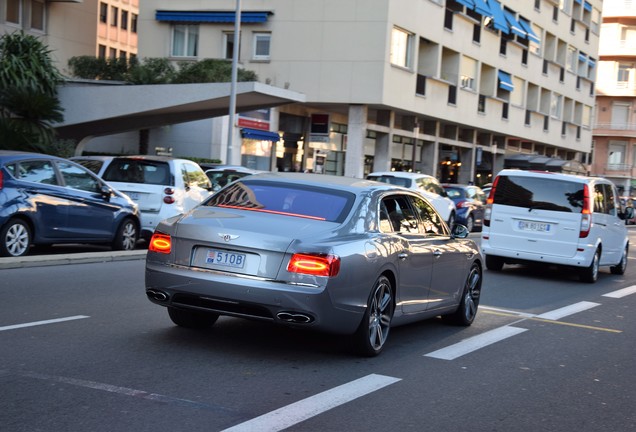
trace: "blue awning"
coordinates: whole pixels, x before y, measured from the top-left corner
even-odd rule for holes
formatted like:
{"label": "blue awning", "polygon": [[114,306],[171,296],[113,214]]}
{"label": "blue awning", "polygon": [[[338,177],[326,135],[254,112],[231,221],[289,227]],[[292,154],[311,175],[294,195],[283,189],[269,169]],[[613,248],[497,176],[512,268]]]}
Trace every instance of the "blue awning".
{"label": "blue awning", "polygon": [[499,88],[503,90],[509,91],[513,91],[514,90],[514,86],[512,82],[511,76],[510,74],[503,71],[498,71],[499,84]]}
{"label": "blue awning", "polygon": [[574,3],[582,4],[582,0],[573,0],[576,2]]}
{"label": "blue awning", "polygon": [[483,16],[487,17],[491,17],[492,15],[489,7],[485,0],[474,0],[474,5],[475,3],[474,9],[475,11]]}
{"label": "blue awning", "polygon": [[583,62],[587,62],[587,55],[585,53],[581,52],[579,52],[579,61]]}
{"label": "blue awning", "polygon": [[475,5],[473,1],[474,0],[456,0],[456,2],[461,4],[469,8],[474,9]]}
{"label": "blue awning", "polygon": [[542,43],[540,39],[533,30],[531,25],[530,22],[520,17],[519,22],[526,32],[527,36],[528,39],[538,44]]}
{"label": "blue awning", "polygon": [[510,30],[515,34],[523,38],[527,38],[527,33],[521,25],[516,19],[515,15],[509,11],[504,9],[503,11],[505,18],[509,25]]}
{"label": "blue awning", "polygon": [[[234,23],[236,14],[232,11],[179,11],[157,10],[155,16],[156,21],[179,22],[206,23]],[[241,23],[266,23],[269,15],[273,12],[265,11],[241,11]]]}
{"label": "blue awning", "polygon": [[588,61],[588,65],[593,68],[594,67],[595,67],[596,62],[593,58],[589,58]]}
{"label": "blue awning", "polygon": [[280,136],[278,133],[248,128],[242,128],[241,133],[243,138],[276,142],[280,141]]}
{"label": "blue awning", "polygon": [[493,17],[493,24],[494,28],[508,34],[509,32],[508,24],[504,15],[501,5],[498,0],[488,0],[488,3],[492,19]]}
{"label": "blue awning", "polygon": [[589,12],[593,11],[592,10],[592,6],[589,2],[585,1],[583,5],[584,9],[588,11]]}

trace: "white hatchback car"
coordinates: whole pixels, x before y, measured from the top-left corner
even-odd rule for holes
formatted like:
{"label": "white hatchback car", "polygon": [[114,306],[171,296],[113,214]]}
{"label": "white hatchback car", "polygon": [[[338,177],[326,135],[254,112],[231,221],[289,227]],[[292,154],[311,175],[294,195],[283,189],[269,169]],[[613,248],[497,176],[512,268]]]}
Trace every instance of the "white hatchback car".
{"label": "white hatchback car", "polygon": [[416,173],[395,171],[389,171],[385,172],[372,172],[365,177],[368,179],[388,183],[416,190],[429,200],[435,209],[446,222],[452,228],[455,223],[456,215],[456,207],[454,201],[448,197],[446,191],[435,177],[420,173]]}
{"label": "white hatchback car", "polygon": [[600,266],[610,266],[611,273],[622,275],[626,269],[629,241],[615,185],[607,179],[555,173],[505,169],[496,176],[485,210],[481,246],[486,258],[486,265],[489,270],[501,271],[504,264],[544,263],[567,266],[578,270],[581,280],[592,283],[597,280]]}
{"label": "white hatchback car", "polygon": [[143,238],[149,239],[158,223],[163,220],[187,212],[200,203],[212,193],[212,186],[209,179],[198,164],[189,160],[163,156],[141,156],[122,156],[114,157],[103,172],[102,177],[106,182],[127,195],[138,204],[141,216],[141,234]]}

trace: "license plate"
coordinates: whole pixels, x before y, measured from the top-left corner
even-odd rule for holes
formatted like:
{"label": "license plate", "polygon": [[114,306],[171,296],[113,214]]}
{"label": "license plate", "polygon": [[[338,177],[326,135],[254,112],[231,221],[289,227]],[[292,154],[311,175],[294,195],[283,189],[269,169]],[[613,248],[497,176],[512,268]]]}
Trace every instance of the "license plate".
{"label": "license plate", "polygon": [[132,200],[137,201],[139,201],[140,197],[140,194],[136,192],[128,192],[126,193]]}
{"label": "license plate", "polygon": [[529,221],[519,221],[518,224],[519,229],[529,231],[544,232],[548,232],[551,230],[551,226],[549,223],[545,223]]}
{"label": "license plate", "polygon": [[245,264],[246,258],[245,254],[214,250],[211,249],[207,251],[206,260],[206,264],[212,264],[236,268],[243,268]]}

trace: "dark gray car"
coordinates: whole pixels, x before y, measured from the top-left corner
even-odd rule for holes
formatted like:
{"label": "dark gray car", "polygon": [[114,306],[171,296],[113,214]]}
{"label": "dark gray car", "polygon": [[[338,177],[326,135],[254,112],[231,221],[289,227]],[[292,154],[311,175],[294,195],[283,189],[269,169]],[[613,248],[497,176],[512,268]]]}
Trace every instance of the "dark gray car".
{"label": "dark gray car", "polygon": [[169,219],[159,224],[150,242],[146,265],[146,294],[152,302],[166,307],[173,322],[183,327],[200,328],[210,326],[222,315],[254,319],[296,327],[352,335],[360,352],[365,355],[378,355],[384,347],[391,327],[441,315],[455,324],[470,325],[474,320],[479,302],[482,279],[482,258],[476,244],[467,238],[468,232],[464,226],[457,226],[452,233],[430,203],[419,194],[404,188],[372,181],[313,174],[289,173],[267,173],[245,177],[226,187],[186,214]]}

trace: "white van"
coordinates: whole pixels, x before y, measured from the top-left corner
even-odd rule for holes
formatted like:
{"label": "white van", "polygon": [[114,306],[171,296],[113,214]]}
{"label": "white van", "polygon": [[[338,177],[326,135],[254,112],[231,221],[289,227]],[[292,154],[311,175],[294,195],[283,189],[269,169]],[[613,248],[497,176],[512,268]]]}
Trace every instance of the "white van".
{"label": "white van", "polygon": [[615,185],[606,179],[555,173],[504,169],[496,176],[485,210],[481,244],[488,270],[500,271],[504,264],[540,262],[577,268],[582,281],[593,283],[598,279],[599,266],[610,266],[611,273],[621,275],[625,272],[629,245],[627,233]]}

